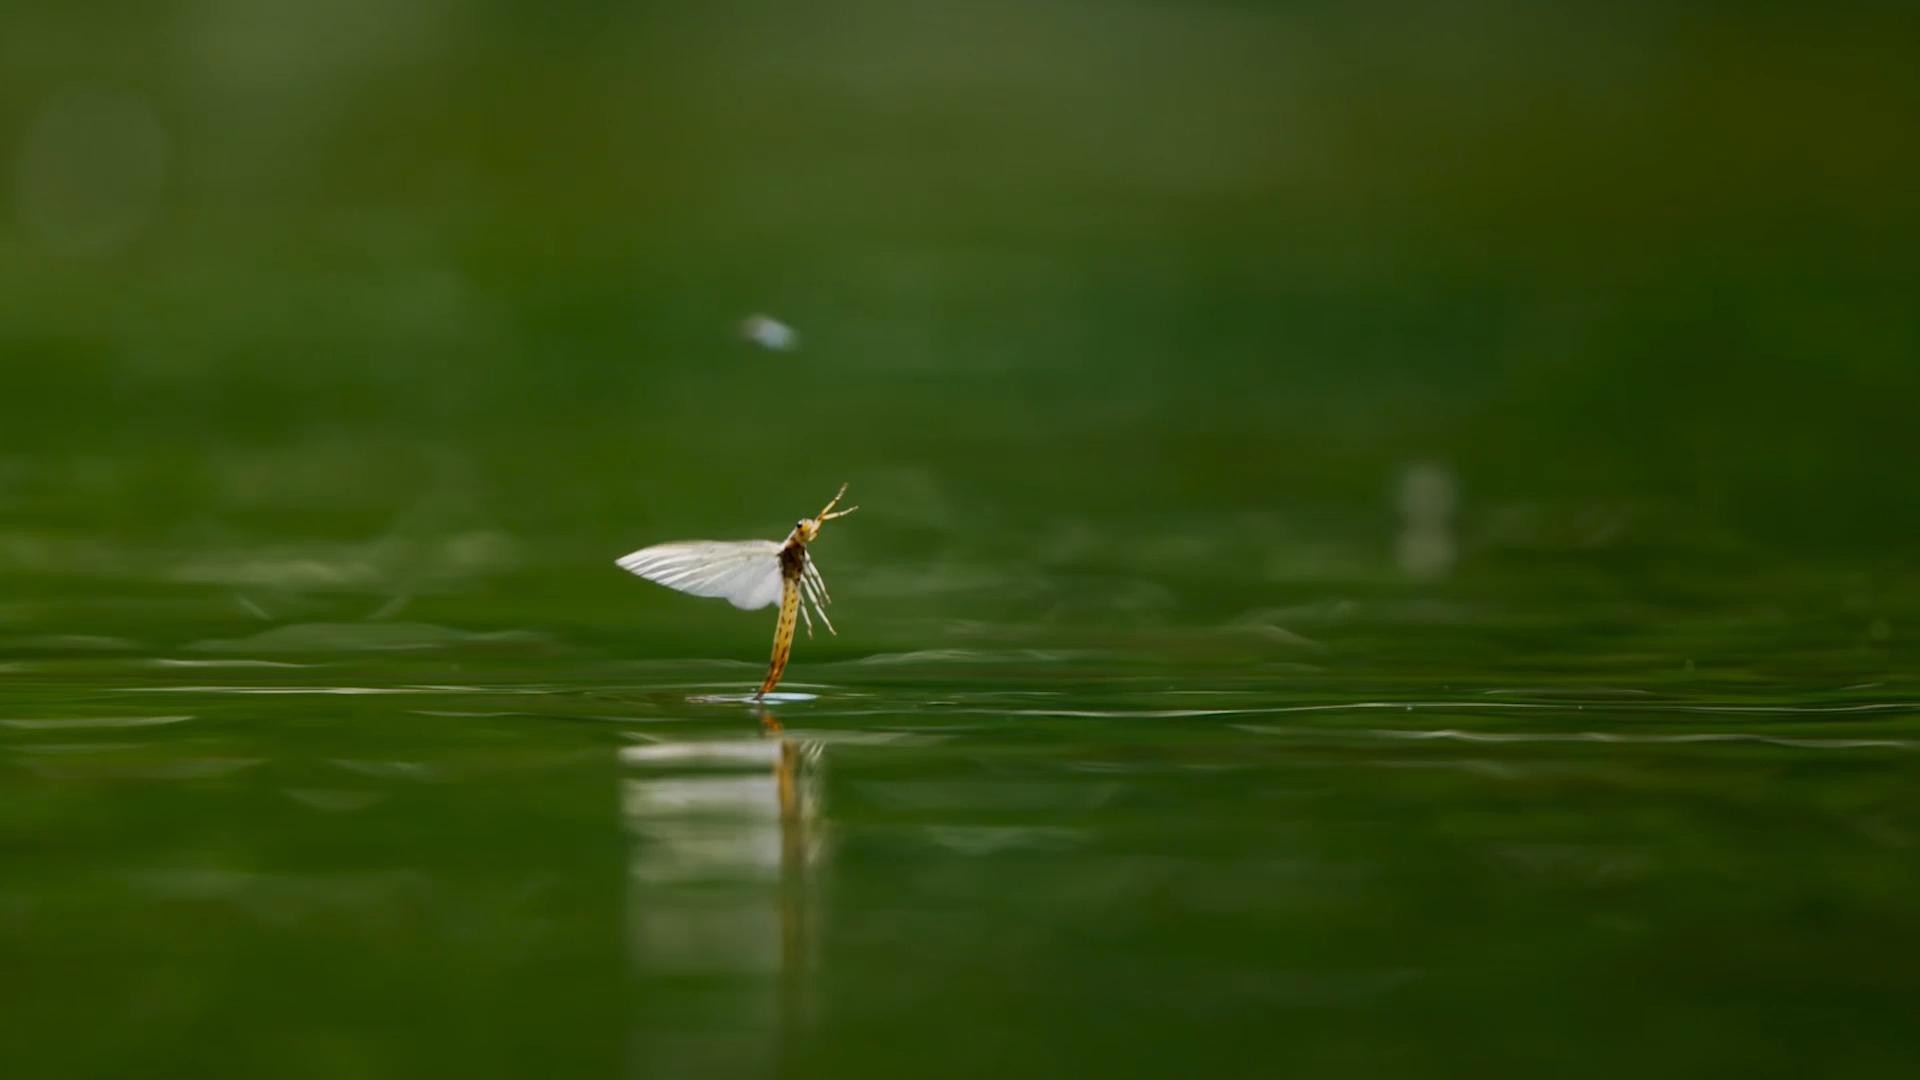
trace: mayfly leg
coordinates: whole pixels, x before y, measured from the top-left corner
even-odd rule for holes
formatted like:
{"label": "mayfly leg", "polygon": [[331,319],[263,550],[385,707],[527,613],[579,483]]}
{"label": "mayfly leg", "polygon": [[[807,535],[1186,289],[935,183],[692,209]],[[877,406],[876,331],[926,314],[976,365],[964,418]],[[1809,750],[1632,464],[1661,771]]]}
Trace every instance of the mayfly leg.
{"label": "mayfly leg", "polygon": [[824,602],[831,603],[831,598],[823,579],[818,570],[816,564],[809,553],[805,563],[803,573],[810,579],[813,589]]}
{"label": "mayfly leg", "polygon": [[825,610],[826,604],[830,602],[825,596],[823,583],[810,559],[801,577],[801,582],[806,599],[811,605],[815,614],[832,634],[838,636]]}
{"label": "mayfly leg", "polygon": [[[831,634],[837,636],[837,631],[833,626],[825,610],[818,597],[812,593],[809,585],[807,598],[811,603],[813,610],[813,615],[818,618]],[[803,613],[806,607],[803,605]]]}

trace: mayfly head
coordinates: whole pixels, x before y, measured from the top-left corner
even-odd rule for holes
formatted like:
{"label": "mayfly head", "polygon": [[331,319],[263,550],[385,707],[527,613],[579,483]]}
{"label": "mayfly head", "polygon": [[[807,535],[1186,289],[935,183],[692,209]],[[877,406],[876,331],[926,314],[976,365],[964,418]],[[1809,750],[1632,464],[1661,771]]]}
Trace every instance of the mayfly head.
{"label": "mayfly head", "polygon": [[796,523],[790,539],[803,545],[810,543],[818,536],[826,522],[846,516],[857,510],[857,506],[835,510],[845,493],[847,485],[843,483],[834,497],[816,517],[799,519]]}

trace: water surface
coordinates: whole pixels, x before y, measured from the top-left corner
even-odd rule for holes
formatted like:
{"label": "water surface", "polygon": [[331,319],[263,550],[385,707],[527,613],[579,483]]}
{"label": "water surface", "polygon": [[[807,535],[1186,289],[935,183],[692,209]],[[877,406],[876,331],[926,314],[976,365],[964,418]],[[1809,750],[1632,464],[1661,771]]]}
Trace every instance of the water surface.
{"label": "water surface", "polygon": [[10,959],[9,1029],[31,1075],[124,1075],[155,1059],[207,1074],[405,1075],[420,1070],[648,1076],[1102,1071],[1442,1075],[1465,1063],[1493,1072],[1881,1071],[1910,1055],[1920,711],[1910,679],[1808,681],[1793,691],[1674,659],[1658,671],[1570,652],[1569,672],[1353,670],[1347,639],[1434,632],[1353,617],[1320,625],[1311,648],[1214,628],[1123,651],[1089,633],[1071,646],[858,653],[862,592],[855,574],[838,584],[844,637],[829,660],[803,638],[792,681],[765,707],[746,703],[758,662],[598,656],[551,636],[474,636],[366,623],[364,648],[342,652],[343,626],[291,626],[237,645],[153,651],[128,641],[17,635],[9,647],[0,759],[6,773],[3,949]]}

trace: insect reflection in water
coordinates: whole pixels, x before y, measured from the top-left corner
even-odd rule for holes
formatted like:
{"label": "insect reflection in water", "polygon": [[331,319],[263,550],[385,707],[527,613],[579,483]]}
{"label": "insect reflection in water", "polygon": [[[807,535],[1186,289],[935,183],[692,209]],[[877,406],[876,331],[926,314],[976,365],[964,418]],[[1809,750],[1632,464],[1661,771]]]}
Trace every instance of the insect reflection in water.
{"label": "insect reflection in water", "polygon": [[[811,1024],[813,971],[819,918],[817,872],[827,850],[821,797],[823,746],[817,741],[790,737],[764,708],[760,738],[645,742],[622,750],[622,813],[630,840],[628,871],[629,958],[643,989],[634,1075],[728,1075],[770,1071]],[[698,1009],[687,1008],[689,990],[704,1004]],[[713,1018],[690,1026],[687,1016]]]}

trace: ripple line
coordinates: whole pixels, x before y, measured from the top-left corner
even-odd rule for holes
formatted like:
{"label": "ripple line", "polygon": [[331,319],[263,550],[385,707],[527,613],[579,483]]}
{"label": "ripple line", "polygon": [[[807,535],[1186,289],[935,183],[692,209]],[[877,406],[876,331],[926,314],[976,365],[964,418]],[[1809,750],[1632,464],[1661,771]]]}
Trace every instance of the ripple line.
{"label": "ripple line", "polygon": [[1554,703],[1493,701],[1472,699],[1452,701],[1386,701],[1344,702],[1203,709],[990,709],[978,708],[951,710],[956,712],[1072,718],[1189,718],[1244,715],[1298,714],[1372,710],[1480,712],[1490,710],[1568,712],[1597,712],[1678,713],[1714,715],[1824,715],[1920,712],[1920,702],[1883,702],[1840,705],[1757,705],[1729,704],[1695,705],[1660,702],[1576,702]]}
{"label": "ripple line", "polygon": [[1634,734],[1593,731],[1575,732],[1472,732],[1455,729],[1329,729],[1297,728],[1252,724],[1235,724],[1235,729],[1260,734],[1330,736],[1358,736],[1415,741],[1454,741],[1476,743],[1565,743],[1654,744],[1750,743],[1802,749],[1911,749],[1920,744],[1910,739],[1867,738],[1826,738],[1783,736],[1737,732],[1709,732]]}
{"label": "ripple line", "polygon": [[51,718],[0,718],[0,726],[21,730],[62,730],[142,728],[180,723],[193,719],[193,715],[166,715],[162,716],[89,717]]}

